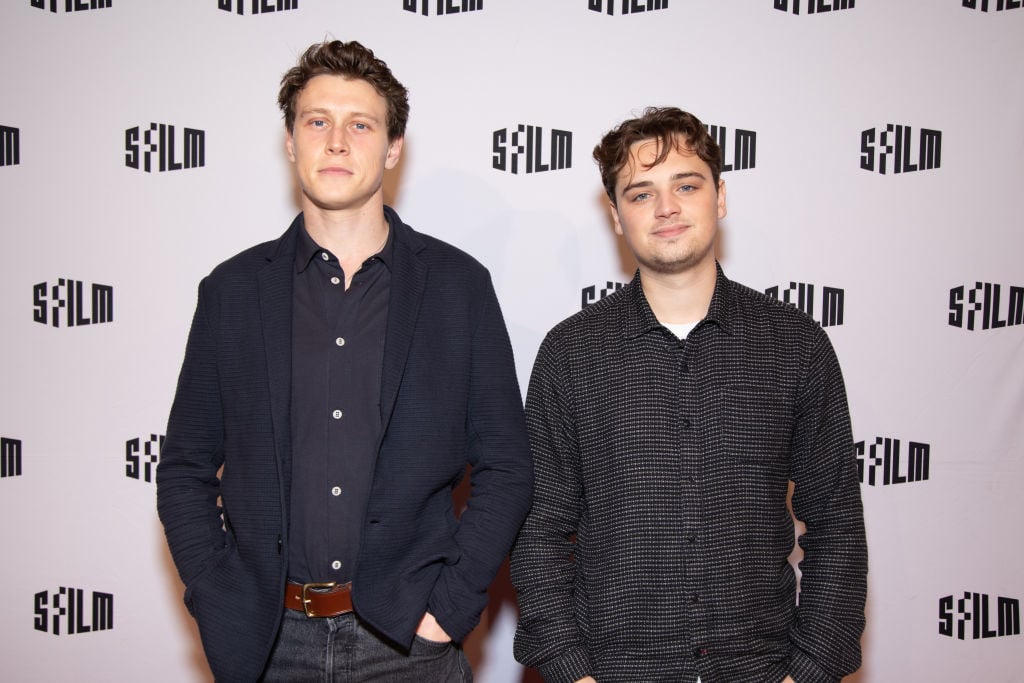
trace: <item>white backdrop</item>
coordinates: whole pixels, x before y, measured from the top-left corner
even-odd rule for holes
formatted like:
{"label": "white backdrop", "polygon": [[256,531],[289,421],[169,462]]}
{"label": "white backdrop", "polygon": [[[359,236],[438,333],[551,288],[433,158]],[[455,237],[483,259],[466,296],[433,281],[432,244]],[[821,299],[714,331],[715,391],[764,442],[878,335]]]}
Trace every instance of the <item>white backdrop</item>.
{"label": "white backdrop", "polygon": [[[1024,596],[1024,551],[1018,524],[1024,515],[1024,350],[1022,246],[1024,8],[1015,0],[626,0],[539,0],[7,0],[0,11],[0,208],[0,314],[4,324],[0,402],[1,472],[0,679],[14,681],[207,681],[210,677],[156,518],[152,477],[200,280],[215,264],[249,245],[278,236],[298,210],[275,100],[280,77],[306,46],[325,37],[359,40],[376,51],[410,89],[412,110],[404,160],[387,185],[388,200],[412,226],[463,247],[491,269],[510,331],[524,391],[537,346],[548,328],[580,308],[585,289],[629,281],[634,265],[615,242],[590,151],[603,132],[649,105],[677,105],[724,129],[730,163],[740,129],[756,133],[752,167],[725,172],[729,202],[719,254],[728,275],[760,290],[814,285],[813,317],[821,321],[826,288],[842,290],[842,323],[827,327],[846,374],[856,439],[864,442],[864,495],[870,548],[868,623],[860,681],[1021,681],[1024,663],[1018,603]],[[510,657],[516,609],[505,574],[467,648],[482,683],[533,681]],[[550,166],[552,129],[572,133],[571,165],[527,174],[524,153],[515,174],[493,168],[495,130],[542,127],[540,161]],[[126,165],[126,130],[173,125],[175,170],[145,172]],[[899,440],[901,461],[889,470],[906,477],[910,453],[927,454],[927,478],[899,483],[883,477],[885,439]],[[204,157],[185,165],[184,128],[203,131]],[[908,127],[907,165],[896,174],[895,125]],[[962,324],[950,325],[951,297],[964,287]],[[80,282],[85,301],[71,303]]]}

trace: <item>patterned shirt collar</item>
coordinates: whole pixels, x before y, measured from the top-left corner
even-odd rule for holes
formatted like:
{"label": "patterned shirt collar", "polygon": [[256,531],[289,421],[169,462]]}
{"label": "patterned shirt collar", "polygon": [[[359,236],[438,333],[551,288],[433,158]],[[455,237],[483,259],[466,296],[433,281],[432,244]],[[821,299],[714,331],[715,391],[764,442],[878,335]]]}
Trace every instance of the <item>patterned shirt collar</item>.
{"label": "patterned shirt collar", "polygon": [[[643,291],[639,268],[629,284],[625,289],[624,294],[628,301],[622,333],[625,338],[634,339],[662,326],[653,313]],[[716,260],[716,283],[706,316],[700,324],[713,323],[728,334],[732,334],[736,321],[735,295],[732,282],[726,277],[720,264]]]}

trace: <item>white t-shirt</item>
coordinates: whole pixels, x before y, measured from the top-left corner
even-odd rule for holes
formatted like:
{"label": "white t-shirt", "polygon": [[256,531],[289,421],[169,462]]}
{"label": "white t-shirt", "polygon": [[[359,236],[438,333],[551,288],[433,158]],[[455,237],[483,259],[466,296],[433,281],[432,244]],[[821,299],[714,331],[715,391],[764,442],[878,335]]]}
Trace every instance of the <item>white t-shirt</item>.
{"label": "white t-shirt", "polygon": [[689,323],[666,323],[662,321],[659,321],[661,324],[675,334],[681,340],[686,338],[693,329],[700,321]]}

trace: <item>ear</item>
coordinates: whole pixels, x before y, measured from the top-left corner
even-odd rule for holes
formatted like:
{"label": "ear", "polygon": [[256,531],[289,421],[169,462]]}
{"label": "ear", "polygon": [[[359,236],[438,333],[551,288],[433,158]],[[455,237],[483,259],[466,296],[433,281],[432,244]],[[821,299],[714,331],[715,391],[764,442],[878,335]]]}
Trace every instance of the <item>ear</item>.
{"label": "ear", "polygon": [[717,196],[717,214],[719,219],[724,218],[727,213],[725,179],[720,179],[719,182]]}
{"label": "ear", "polygon": [[624,234],[619,218],[618,210],[616,206],[613,202],[609,200],[608,204],[611,214],[613,222],[613,227],[616,234],[620,235],[620,236]]}
{"label": "ear", "polygon": [[291,130],[286,130],[286,149],[288,158],[290,162],[295,163],[296,159],[294,152],[294,145],[293,138]]}
{"label": "ear", "polygon": [[397,164],[400,158],[404,143],[404,137],[399,137],[389,143],[385,163],[385,168],[389,170],[394,168]]}

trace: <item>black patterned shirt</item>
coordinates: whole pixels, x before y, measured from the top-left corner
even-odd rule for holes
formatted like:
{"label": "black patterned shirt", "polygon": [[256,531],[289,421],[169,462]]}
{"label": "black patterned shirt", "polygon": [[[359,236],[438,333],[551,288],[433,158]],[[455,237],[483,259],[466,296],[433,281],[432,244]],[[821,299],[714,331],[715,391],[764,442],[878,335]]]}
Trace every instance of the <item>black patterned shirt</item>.
{"label": "black patterned shirt", "polygon": [[[556,683],[593,675],[599,683],[659,681],[717,683],[776,683],[791,674],[798,683],[836,681],[859,667],[866,589],[867,554],[858,476],[843,378],[833,349],[822,327],[793,307],[726,279],[720,268],[707,315],[682,341],[657,322],[644,296],[638,273],[628,286],[557,325],[541,343],[525,403],[535,466],[534,502],[512,554],[512,574],[522,614],[514,645],[517,659]],[[786,501],[793,481],[792,509],[803,523],[800,602],[797,606],[797,576],[787,560],[794,548],[794,523]]]}

